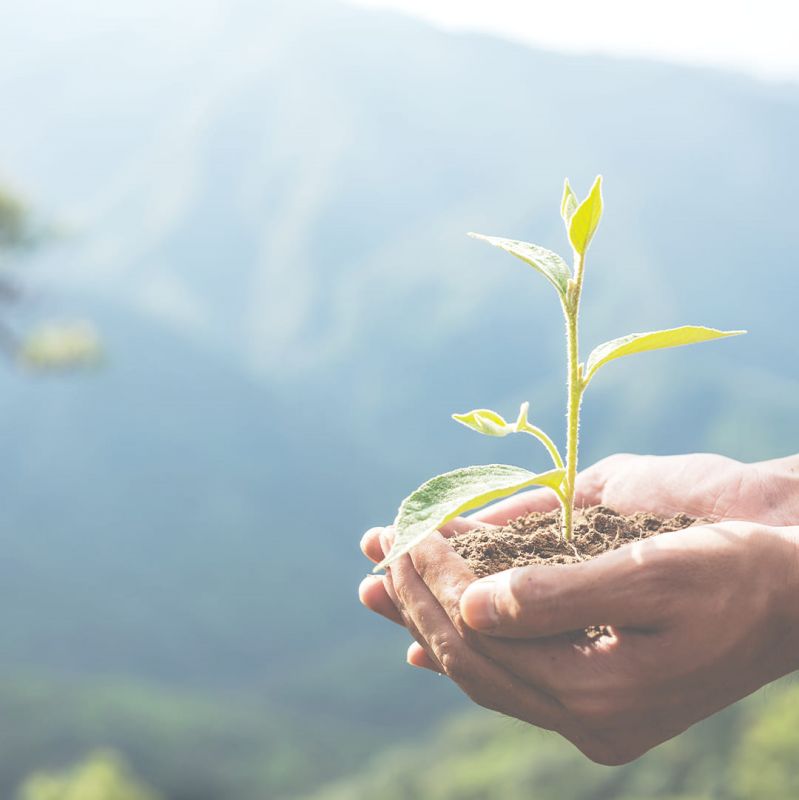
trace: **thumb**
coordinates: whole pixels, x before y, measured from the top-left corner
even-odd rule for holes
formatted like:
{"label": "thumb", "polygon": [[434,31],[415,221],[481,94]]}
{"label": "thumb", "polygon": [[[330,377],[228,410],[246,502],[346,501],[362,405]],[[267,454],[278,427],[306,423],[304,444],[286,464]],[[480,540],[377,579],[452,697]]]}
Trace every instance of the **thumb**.
{"label": "thumb", "polygon": [[633,548],[625,548],[579,564],[518,567],[473,582],[465,590],[460,599],[460,613],[466,625],[488,635],[506,637],[542,637],[580,630],[597,625],[644,628],[656,626],[662,615],[646,587],[651,571],[651,563],[643,563],[634,554]]}

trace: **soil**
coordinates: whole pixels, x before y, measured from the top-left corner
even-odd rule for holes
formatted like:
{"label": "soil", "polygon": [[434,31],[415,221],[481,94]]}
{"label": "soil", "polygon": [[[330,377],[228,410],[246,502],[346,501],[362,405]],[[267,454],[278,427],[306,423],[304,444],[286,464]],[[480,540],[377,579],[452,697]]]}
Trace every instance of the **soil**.
{"label": "soil", "polygon": [[582,509],[575,509],[574,535],[570,543],[563,540],[560,533],[561,515],[560,510],[545,513],[537,512],[512,520],[507,526],[479,529],[454,537],[450,540],[456,550],[467,562],[479,578],[514,567],[536,564],[569,564],[586,560],[631,542],[642,540],[660,533],[684,529],[697,524],[705,524],[710,521],[680,514],[666,519],[646,513],[623,515],[608,507],[599,505]]}

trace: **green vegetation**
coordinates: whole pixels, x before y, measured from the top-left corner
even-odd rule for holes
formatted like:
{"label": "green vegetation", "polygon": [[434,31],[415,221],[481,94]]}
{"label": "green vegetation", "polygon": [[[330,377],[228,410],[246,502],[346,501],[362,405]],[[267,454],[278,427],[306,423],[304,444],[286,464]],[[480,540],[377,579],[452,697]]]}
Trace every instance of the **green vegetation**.
{"label": "green vegetation", "polygon": [[521,468],[498,464],[462,468],[434,477],[416,490],[401,503],[395,522],[395,538],[391,552],[374,570],[382,569],[455,516],[531,486],[543,486],[555,491],[562,507],[562,534],[568,540],[572,536],[581,406],[585,391],[600,368],[611,361],[632,354],[708,341],[741,334],[745,331],[725,331],[691,325],[665,330],[631,334],[597,345],[583,364],[579,356],[580,310],[587,252],[603,214],[602,179],[598,176],[586,198],[580,202],[566,179],[561,204],[561,214],[573,252],[573,265],[571,269],[561,256],[540,246],[521,241],[477,234],[470,235],[508,252],[529,265],[546,278],[558,294],[566,325],[567,381],[567,448],[565,460],[550,437],[528,421],[529,403],[523,403],[515,423],[509,423],[499,414],[487,408],[452,416],[457,421],[483,435],[504,437],[512,433],[527,433],[544,444],[555,469],[537,474]]}
{"label": "green vegetation", "polygon": [[28,778],[19,791],[18,800],[159,800],[158,796],[131,776],[124,762],[112,752],[99,751],[89,756],[86,761],[64,772],[52,773],[47,772],[37,773]]}
{"label": "green vegetation", "polygon": [[733,796],[738,800],[748,800],[752,798],[799,798],[799,771],[797,767],[797,754],[799,750],[799,686],[794,685],[780,691],[766,690],[762,693],[762,706],[750,705],[751,719],[742,734],[731,762],[731,772],[734,789]]}
{"label": "green vegetation", "polygon": [[262,699],[252,690],[242,694],[209,689],[182,690],[150,683],[95,678],[80,680],[7,676],[0,677],[0,753],[0,798],[14,797],[14,792],[32,774],[61,773],[65,765],[81,763],[93,752],[106,749],[121,755],[140,779],[168,800],[249,800],[262,797],[290,798],[350,771],[374,748],[374,734],[366,725],[349,725],[319,717],[310,725],[307,714],[292,714]]}
{"label": "green vegetation", "polygon": [[[355,733],[332,719],[326,724],[291,718],[251,698],[161,689],[140,684],[95,681],[83,684],[5,680],[0,683],[1,737],[0,796],[26,800],[149,800],[154,797],[165,800],[372,800],[711,800],[788,800],[798,795],[794,754],[799,750],[799,688],[786,679],[715,716],[631,764],[616,769],[594,765],[558,737],[484,711],[459,713],[425,735],[377,749],[373,735],[357,743]],[[403,698],[387,694],[382,708],[390,721],[400,710]],[[97,794],[64,794],[93,782],[103,789]],[[128,769],[112,753],[123,753]]]}
{"label": "green vegetation", "polygon": [[[26,368],[38,370],[68,370],[98,365],[102,357],[102,348],[99,335],[92,324],[86,321],[59,323],[50,321],[21,336],[13,330],[4,317],[0,313],[0,348],[7,356]],[[26,204],[10,191],[0,187],[0,311],[3,301],[10,302],[16,299],[19,293],[18,287],[10,274],[10,266],[22,252],[30,251],[48,238],[47,233],[35,227],[32,213]]]}
{"label": "green vegetation", "polygon": [[31,214],[25,203],[7,189],[0,188],[0,252],[5,252],[25,249],[37,243],[41,235],[35,231],[31,218]]}
{"label": "green vegetation", "polygon": [[592,764],[556,735],[534,730],[486,712],[471,712],[448,722],[426,740],[382,752],[358,775],[310,794],[304,800],[418,800],[650,800],[787,800],[799,796],[795,759],[799,746],[799,689],[785,680],[724,711],[628,765],[611,768]]}

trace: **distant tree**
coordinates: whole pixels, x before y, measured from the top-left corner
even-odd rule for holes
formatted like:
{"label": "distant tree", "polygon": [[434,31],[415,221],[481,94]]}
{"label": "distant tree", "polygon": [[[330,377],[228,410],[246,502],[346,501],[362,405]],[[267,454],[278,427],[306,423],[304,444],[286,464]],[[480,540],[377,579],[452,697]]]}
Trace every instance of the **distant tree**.
{"label": "distant tree", "polygon": [[17,197],[8,191],[0,188],[0,352],[20,363],[36,369],[60,369],[95,364],[101,356],[100,340],[91,324],[86,322],[63,324],[49,323],[23,337],[17,334],[8,321],[7,312],[10,305],[18,301],[21,293],[12,269],[18,262],[20,257],[46,241],[50,234],[48,230],[36,224],[28,207]]}
{"label": "distant tree", "polygon": [[29,209],[20,199],[7,190],[0,188],[0,252],[5,252],[28,249],[38,243],[45,234],[35,229]]}
{"label": "distant tree", "polygon": [[9,192],[0,188],[0,349],[12,355],[17,351],[18,341],[5,318],[5,312],[8,305],[16,301],[19,296],[19,290],[10,273],[10,266],[13,256],[32,247],[35,239],[28,210],[20,200]]}
{"label": "distant tree", "polygon": [[98,751],[88,757],[86,761],[66,771],[58,773],[43,772],[34,774],[23,783],[17,795],[17,800],[160,800],[160,796],[134,778],[119,757],[112,752]]}

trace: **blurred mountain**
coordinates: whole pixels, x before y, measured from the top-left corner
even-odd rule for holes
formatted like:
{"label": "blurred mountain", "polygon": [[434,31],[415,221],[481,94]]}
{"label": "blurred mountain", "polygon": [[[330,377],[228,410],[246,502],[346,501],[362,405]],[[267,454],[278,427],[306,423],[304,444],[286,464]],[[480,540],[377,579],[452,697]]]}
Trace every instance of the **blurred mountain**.
{"label": "blurred mountain", "polygon": [[692,323],[751,330],[748,338],[622,363],[596,381],[585,411],[584,463],[617,450],[669,452],[710,448],[746,459],[797,451],[794,419],[799,381],[792,330],[799,282],[791,253],[797,212],[799,87],[650,63],[555,55],[476,35],[448,35],[405,18],[322,2],[101,3],[35,0],[5,9],[0,39],[0,165],[42,212],[63,222],[65,239],[40,255],[28,274],[33,297],[19,314],[91,316],[102,329],[111,358],[106,370],[76,379],[43,379],[6,371],[0,378],[0,538],[0,663],[68,674],[132,674],[171,683],[257,691],[288,712],[379,723],[387,701],[397,704],[396,730],[407,730],[452,704],[452,694],[417,682],[400,671],[403,638],[357,610],[354,585],[367,568],[356,549],[362,529],[391,518],[402,495],[433,473],[467,463],[501,460],[543,465],[542,453],[471,437],[447,419],[450,412],[483,405],[512,415],[522,400],[531,399],[536,421],[559,434],[563,397],[560,311],[549,286],[523,264],[464,237],[468,230],[528,239],[565,252],[558,205],[564,175],[583,193],[597,171],[606,175],[606,215],[589,260],[584,317],[586,345],[634,331]]}

